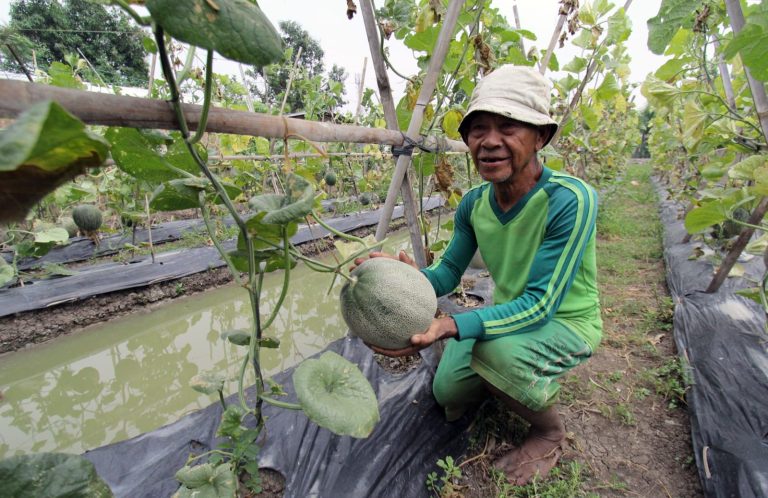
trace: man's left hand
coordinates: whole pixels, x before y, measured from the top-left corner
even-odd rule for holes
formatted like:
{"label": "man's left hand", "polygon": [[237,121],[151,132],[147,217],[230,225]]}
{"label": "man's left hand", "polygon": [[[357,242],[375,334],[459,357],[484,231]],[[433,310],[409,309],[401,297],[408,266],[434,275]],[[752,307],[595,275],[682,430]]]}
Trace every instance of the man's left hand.
{"label": "man's left hand", "polygon": [[411,345],[405,348],[395,350],[385,349],[366,343],[366,345],[376,352],[391,357],[399,357],[417,354],[420,350],[428,347],[438,340],[458,336],[458,331],[455,322],[450,316],[434,319],[428,329],[424,332],[411,337]]}

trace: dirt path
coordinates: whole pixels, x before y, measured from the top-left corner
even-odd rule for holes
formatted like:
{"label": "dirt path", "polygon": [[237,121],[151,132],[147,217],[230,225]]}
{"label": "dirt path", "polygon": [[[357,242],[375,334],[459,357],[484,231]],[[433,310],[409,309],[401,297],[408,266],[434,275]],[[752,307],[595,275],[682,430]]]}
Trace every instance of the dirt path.
{"label": "dirt path", "polygon": [[462,474],[461,478],[448,479],[448,486],[439,480],[449,472],[438,473],[435,494],[468,498],[545,496],[550,497],[592,496],[695,497],[702,495],[691,447],[689,418],[685,408],[683,386],[672,335],[672,304],[666,289],[660,226],[654,190],[649,181],[649,167],[631,167],[624,179],[602,196],[598,230],[598,263],[604,326],[603,343],[590,361],[576,369],[564,380],[559,409],[566,421],[570,444],[559,466],[548,480],[524,487],[511,487],[492,468],[492,461],[522,439],[526,430],[522,421],[510,419],[497,403],[486,404],[475,422],[472,450],[454,464]]}

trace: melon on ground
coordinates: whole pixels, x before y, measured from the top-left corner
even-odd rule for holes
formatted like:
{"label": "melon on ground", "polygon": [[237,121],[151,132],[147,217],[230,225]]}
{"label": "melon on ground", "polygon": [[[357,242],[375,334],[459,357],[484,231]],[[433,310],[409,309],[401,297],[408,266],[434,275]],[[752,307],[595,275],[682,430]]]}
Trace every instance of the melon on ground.
{"label": "melon on ground", "polygon": [[364,342],[386,349],[401,349],[409,346],[411,336],[425,331],[430,325],[437,309],[437,298],[431,283],[420,271],[409,265],[398,260],[382,257],[367,259],[350,273],[351,281],[346,282],[340,293],[341,309],[342,315],[352,334],[361,338]]}

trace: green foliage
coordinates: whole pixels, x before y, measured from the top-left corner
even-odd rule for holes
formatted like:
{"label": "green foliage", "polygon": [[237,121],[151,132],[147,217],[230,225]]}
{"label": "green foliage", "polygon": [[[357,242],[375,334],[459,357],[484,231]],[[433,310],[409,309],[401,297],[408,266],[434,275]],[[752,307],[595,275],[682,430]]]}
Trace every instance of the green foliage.
{"label": "green foliage", "polygon": [[692,9],[690,0],[662,0],[658,14],[647,21],[649,34],[648,41],[648,48],[654,53],[659,55],[663,54],[668,44],[681,27],[690,28],[693,22],[694,9]]}
{"label": "green foliage", "polygon": [[461,479],[462,475],[461,469],[455,463],[452,456],[448,456],[443,459],[439,459],[436,464],[442,471],[440,476],[435,472],[429,473],[426,480],[426,485],[430,492],[435,496],[452,496],[455,489],[458,479]]}
{"label": "green foliage", "polygon": [[[148,67],[144,58],[145,52],[142,42],[143,32],[123,13],[86,0],[15,0],[11,2],[9,28],[24,38],[24,42],[14,44],[28,69],[33,68],[32,53],[34,49],[37,67],[47,72],[53,63],[65,61],[67,54],[77,54],[79,50],[96,69],[101,77],[109,84],[129,86],[144,86],[147,81]],[[14,72],[22,72],[15,60],[6,56],[0,62],[0,68]],[[99,78],[88,69],[83,73],[89,81],[97,82]]]}
{"label": "green foliage", "polygon": [[99,166],[106,158],[109,145],[103,138],[85,129],[85,125],[55,102],[45,101],[32,106],[20,115],[13,124],[0,132],[0,222],[23,219],[30,207],[67,180],[83,172],[86,167]]}
{"label": "green foliage", "polygon": [[378,403],[374,392],[364,375],[351,363],[336,353],[328,351],[324,353],[317,359],[307,359],[295,369],[293,376],[294,387],[302,409],[313,422],[338,434],[361,438],[367,437],[379,421]]}
{"label": "green foliage", "polygon": [[176,472],[175,478],[183,485],[172,497],[176,498],[235,498],[237,490],[237,478],[232,469],[230,464],[224,463],[217,465],[207,463],[192,467],[185,467]]}
{"label": "green foliage", "polygon": [[663,397],[668,403],[668,408],[673,409],[683,407],[687,405],[685,397],[689,382],[686,378],[685,364],[681,358],[672,358],[660,367],[647,370],[642,374],[642,378],[653,388],[655,392]]}
{"label": "green foliage", "polygon": [[146,5],[156,22],[168,33],[175,38],[195,46],[215,51],[232,60],[261,67],[278,60],[282,54],[282,45],[279,35],[271,23],[256,4],[247,0],[218,0],[214,3],[203,0],[147,0]]}
{"label": "green foliage", "polygon": [[97,498],[108,498],[114,496],[106,483],[98,477],[92,463],[81,456],[58,453],[37,453],[11,457],[0,461],[0,489],[3,495],[11,497],[32,496],[39,498],[68,498],[77,496]]}

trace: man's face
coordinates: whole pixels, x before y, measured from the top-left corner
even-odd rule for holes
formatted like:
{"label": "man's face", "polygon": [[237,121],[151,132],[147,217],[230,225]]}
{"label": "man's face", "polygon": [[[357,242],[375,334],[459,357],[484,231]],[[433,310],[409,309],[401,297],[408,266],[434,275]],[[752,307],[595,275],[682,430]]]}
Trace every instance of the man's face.
{"label": "man's face", "polygon": [[516,176],[529,164],[534,165],[536,152],[544,145],[545,138],[537,127],[496,114],[485,112],[478,112],[472,119],[467,129],[467,144],[479,174],[485,180],[493,183],[514,182]]}

